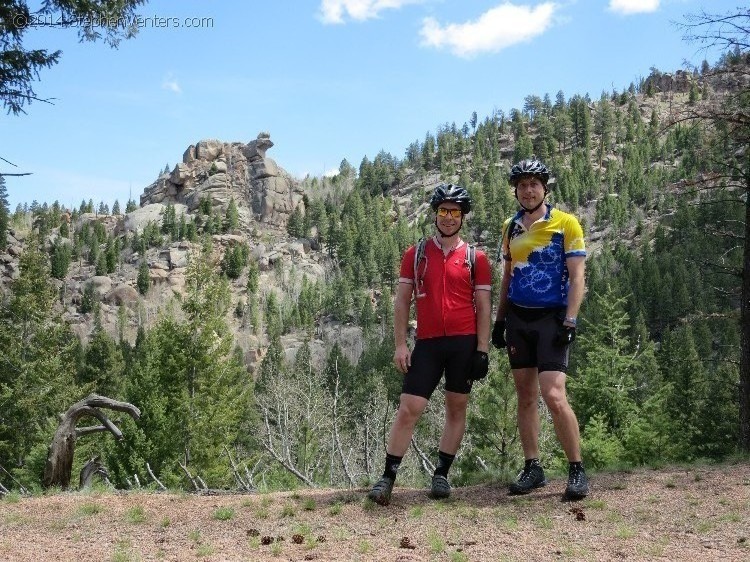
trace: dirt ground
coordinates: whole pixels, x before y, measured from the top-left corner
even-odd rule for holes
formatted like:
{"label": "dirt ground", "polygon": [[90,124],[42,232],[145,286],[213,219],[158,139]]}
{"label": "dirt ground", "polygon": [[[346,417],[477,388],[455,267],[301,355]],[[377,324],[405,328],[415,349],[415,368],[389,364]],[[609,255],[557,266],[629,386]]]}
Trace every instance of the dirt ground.
{"label": "dirt ground", "polygon": [[501,484],[456,488],[449,500],[431,501],[424,490],[395,487],[392,504],[384,508],[364,500],[366,490],[312,490],[269,494],[213,495],[131,492],[66,493],[28,498],[11,497],[0,501],[0,560],[17,562],[57,560],[110,561],[164,560],[171,561],[358,561],[512,561],[577,560],[750,561],[750,462],[729,465],[593,474],[591,495],[581,502],[567,503],[560,501],[565,482],[554,478],[548,486],[523,497],[509,497]]}

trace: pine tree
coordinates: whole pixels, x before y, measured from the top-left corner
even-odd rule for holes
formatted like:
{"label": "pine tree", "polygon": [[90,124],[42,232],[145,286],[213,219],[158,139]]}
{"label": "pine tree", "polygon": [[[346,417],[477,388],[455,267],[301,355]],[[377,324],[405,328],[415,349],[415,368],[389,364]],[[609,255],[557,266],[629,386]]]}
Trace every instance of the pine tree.
{"label": "pine tree", "polygon": [[210,258],[212,249],[208,241],[203,247],[199,256],[189,264],[186,280],[186,293],[182,306],[187,321],[185,328],[189,347],[183,351],[187,358],[186,373],[189,420],[186,429],[186,450],[195,467],[202,470],[213,480],[227,484],[232,481],[229,464],[219,460],[225,447],[233,447],[242,437],[240,433],[240,421],[249,417],[252,397],[246,370],[233,351],[233,337],[225,319],[230,303],[229,284],[215,273]]}
{"label": "pine tree", "polygon": [[[0,403],[2,407],[0,430],[0,458],[6,459],[17,467],[26,467],[31,451],[40,450],[42,463],[49,440],[49,429],[54,426],[58,414],[64,411],[76,400],[80,399],[80,390],[74,382],[75,353],[78,340],[53,307],[56,292],[49,281],[48,257],[39,249],[40,240],[32,234],[25,240],[25,248],[19,259],[19,276],[11,284],[9,297],[5,306],[0,307],[0,344],[2,363],[0,370]],[[24,477],[29,482],[40,477],[34,471],[44,467],[34,465]]]}
{"label": "pine tree", "polygon": [[239,215],[237,206],[233,197],[230,202],[227,208],[225,219],[225,232],[232,232],[236,230],[239,226]]}
{"label": "pine tree", "polygon": [[246,289],[249,297],[254,298],[258,290],[259,282],[259,272],[258,263],[253,259],[249,261],[248,267]]}
{"label": "pine tree", "polygon": [[95,295],[93,283],[89,282],[85,284],[82,292],[81,301],[79,308],[79,313],[86,314],[94,311],[95,305]]}
{"label": "pine tree", "polygon": [[71,260],[71,250],[70,245],[62,242],[59,238],[55,240],[51,249],[51,274],[54,278],[62,280],[65,279]]}
{"label": "pine tree", "polygon": [[150,287],[150,275],[149,268],[148,264],[146,260],[142,260],[140,264],[138,269],[137,284],[138,291],[143,295],[145,295]]}
{"label": "pine tree", "polygon": [[124,361],[121,349],[111,337],[99,325],[94,330],[84,352],[84,359],[77,375],[77,383],[85,388],[90,388],[94,392],[115,399],[123,398],[124,372]]}

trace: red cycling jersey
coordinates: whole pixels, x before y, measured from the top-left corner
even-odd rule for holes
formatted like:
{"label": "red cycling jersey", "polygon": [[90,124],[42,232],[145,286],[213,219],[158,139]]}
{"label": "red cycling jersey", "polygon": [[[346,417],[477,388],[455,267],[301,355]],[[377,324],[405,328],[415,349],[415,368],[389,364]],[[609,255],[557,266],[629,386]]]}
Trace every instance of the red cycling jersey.
{"label": "red cycling jersey", "polygon": [[[489,262],[485,254],[480,251],[476,252],[474,271],[474,286],[472,286],[470,269],[466,257],[468,246],[463,240],[445,256],[436,236],[425,244],[424,257],[419,265],[417,276],[418,280],[416,294],[417,326],[417,340],[445,336],[476,334],[476,314],[474,302],[474,290],[491,290],[491,271]],[[412,246],[404,253],[401,264],[399,282],[414,285],[414,259],[416,247]]]}

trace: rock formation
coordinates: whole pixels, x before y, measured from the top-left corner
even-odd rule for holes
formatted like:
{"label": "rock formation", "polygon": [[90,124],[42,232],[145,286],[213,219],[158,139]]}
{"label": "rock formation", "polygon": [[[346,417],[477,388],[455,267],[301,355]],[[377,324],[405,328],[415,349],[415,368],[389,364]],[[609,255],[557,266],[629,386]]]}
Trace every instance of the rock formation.
{"label": "rock formation", "polygon": [[187,148],[180,163],[175,166],[171,173],[164,173],[152,184],[146,188],[140,199],[141,206],[157,203],[185,204],[189,213],[195,211],[203,198],[208,197],[214,207],[225,209],[233,197],[238,207],[240,222],[247,227],[253,220],[275,226],[283,227],[294,208],[301,203],[303,193],[294,179],[265,154],[273,145],[269,134],[261,132],[256,139],[248,143],[226,143],[216,140],[203,140]]}

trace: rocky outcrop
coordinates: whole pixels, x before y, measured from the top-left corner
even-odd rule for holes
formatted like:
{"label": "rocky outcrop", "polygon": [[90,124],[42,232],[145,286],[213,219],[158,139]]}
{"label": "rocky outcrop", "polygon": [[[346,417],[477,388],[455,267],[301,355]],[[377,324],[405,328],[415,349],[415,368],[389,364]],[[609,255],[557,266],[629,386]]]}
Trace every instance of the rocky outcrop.
{"label": "rocky outcrop", "polygon": [[184,205],[189,213],[197,209],[202,199],[208,197],[214,208],[226,209],[232,198],[238,206],[240,223],[246,228],[253,221],[281,227],[285,226],[289,216],[296,206],[302,204],[302,191],[295,180],[265,154],[273,145],[269,133],[260,133],[256,139],[248,143],[225,143],[215,139],[203,140],[186,148],[181,162],[176,165],[171,173],[162,175],[152,184],[146,188],[140,199],[141,207],[150,205],[171,203]]}

